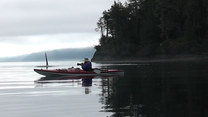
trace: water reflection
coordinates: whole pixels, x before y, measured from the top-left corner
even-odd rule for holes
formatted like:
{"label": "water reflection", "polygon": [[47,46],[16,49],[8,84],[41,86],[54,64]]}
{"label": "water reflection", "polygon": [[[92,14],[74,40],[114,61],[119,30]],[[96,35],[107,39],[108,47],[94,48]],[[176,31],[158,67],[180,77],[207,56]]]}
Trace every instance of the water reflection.
{"label": "water reflection", "polygon": [[208,98],[208,62],[186,62],[184,63],[151,63],[147,65],[127,66],[114,66],[125,70],[125,77],[121,77],[112,79],[108,81],[103,79],[103,87],[100,102],[104,104],[102,112],[113,112],[112,116],[115,117],[153,117],[197,117],[199,116],[204,117],[208,116],[207,106],[208,104],[207,98]]}
{"label": "water reflection", "polygon": [[80,81],[82,82],[82,86],[92,86],[92,79],[96,77],[95,76],[91,76],[73,77],[61,76],[57,76],[59,77],[42,77],[39,79],[33,82],[40,84],[53,83],[67,83],[80,82]]}
{"label": "water reflection", "polygon": [[89,87],[92,86],[92,78],[82,78],[82,86],[86,87],[85,88],[85,94],[89,94],[91,91]]}
{"label": "water reflection", "polygon": [[80,77],[63,77],[51,78],[45,77],[38,80],[37,84],[42,85],[55,84],[55,85],[59,84],[67,86],[78,87],[84,87],[84,93],[89,94],[93,92],[92,87],[97,87],[93,89],[95,90],[99,89],[99,102],[103,105],[100,111],[104,113],[112,113],[111,117],[178,117],[208,117],[208,100],[207,102],[208,94],[208,62],[202,62],[191,62],[153,63],[144,64],[124,65],[105,65],[105,69],[121,69],[125,71],[125,76],[115,76],[103,78],[99,77],[92,77],[88,78]]}
{"label": "water reflection", "polygon": [[39,79],[35,81],[34,80],[36,87],[83,87],[85,88],[84,92],[86,93],[84,94],[90,94],[91,92],[91,87],[94,86],[99,87],[106,86],[108,85],[109,87],[109,84],[105,84],[104,81],[107,80],[111,79],[115,76],[78,76],[74,77],[74,76],[72,77],[61,76],[57,77],[42,77]]}
{"label": "water reflection", "polygon": [[85,87],[85,94],[89,94],[91,93],[91,89],[90,88],[92,85],[92,79],[96,77],[92,76],[78,77],[68,77],[64,76],[66,77],[43,77],[35,81],[36,85],[36,87],[43,87],[47,85],[48,87],[48,84],[53,84],[49,86],[51,86],[51,87],[55,85],[56,86],[61,86],[59,85],[64,86],[62,85],[67,86],[79,87],[80,86]]}

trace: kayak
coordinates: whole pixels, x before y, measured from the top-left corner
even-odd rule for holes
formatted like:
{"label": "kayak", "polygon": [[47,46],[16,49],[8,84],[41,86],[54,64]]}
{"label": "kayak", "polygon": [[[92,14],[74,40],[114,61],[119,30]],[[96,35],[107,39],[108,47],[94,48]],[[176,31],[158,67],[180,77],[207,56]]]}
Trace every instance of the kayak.
{"label": "kayak", "polygon": [[120,70],[113,69],[109,70],[103,69],[94,69],[91,71],[85,71],[80,69],[74,68],[71,68],[67,69],[50,69],[52,70],[46,69],[35,69],[33,70],[39,74],[46,76],[105,76],[120,75],[124,75],[124,71]]}

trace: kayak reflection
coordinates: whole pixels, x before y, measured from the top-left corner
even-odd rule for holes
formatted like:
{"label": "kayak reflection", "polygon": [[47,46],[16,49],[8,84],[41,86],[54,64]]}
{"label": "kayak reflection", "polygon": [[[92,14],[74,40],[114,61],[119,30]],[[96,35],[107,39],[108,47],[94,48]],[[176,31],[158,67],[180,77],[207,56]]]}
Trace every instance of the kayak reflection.
{"label": "kayak reflection", "polygon": [[77,90],[81,89],[83,88],[77,88],[78,87],[84,87],[84,91],[86,95],[87,94],[91,93],[92,86],[97,87],[105,85],[109,86],[109,83],[105,84],[105,83],[110,81],[110,79],[113,80],[114,78],[118,78],[119,77],[114,75],[112,76],[72,76],[64,76],[48,77],[43,77],[35,81],[34,81],[36,85],[34,86],[36,87],[45,88],[45,87],[49,88],[49,87],[53,88],[62,87],[76,87]]}
{"label": "kayak reflection", "polygon": [[82,86],[92,86],[92,79],[96,77],[94,76],[86,76],[82,77],[84,76],[80,77],[82,76],[71,77],[61,76],[63,77],[58,76],[60,77],[43,77],[33,82],[42,84],[47,83],[67,83],[82,82]]}

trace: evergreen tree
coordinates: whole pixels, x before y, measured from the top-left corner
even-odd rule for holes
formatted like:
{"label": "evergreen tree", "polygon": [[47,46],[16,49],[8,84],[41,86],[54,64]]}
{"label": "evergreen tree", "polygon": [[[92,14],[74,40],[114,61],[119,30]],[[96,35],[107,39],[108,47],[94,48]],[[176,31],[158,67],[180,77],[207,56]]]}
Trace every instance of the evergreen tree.
{"label": "evergreen tree", "polygon": [[101,31],[100,45],[96,46],[96,52],[93,58],[98,58],[102,59],[103,55],[107,59],[113,58],[118,59],[122,58],[124,59],[128,58],[132,58],[162,55],[192,54],[199,54],[208,52],[208,28],[207,30],[208,22],[208,4],[207,0],[176,0],[178,1],[170,0],[128,0],[124,5],[120,2],[114,2],[110,9],[103,12],[103,16],[98,20],[97,27],[97,31]]}

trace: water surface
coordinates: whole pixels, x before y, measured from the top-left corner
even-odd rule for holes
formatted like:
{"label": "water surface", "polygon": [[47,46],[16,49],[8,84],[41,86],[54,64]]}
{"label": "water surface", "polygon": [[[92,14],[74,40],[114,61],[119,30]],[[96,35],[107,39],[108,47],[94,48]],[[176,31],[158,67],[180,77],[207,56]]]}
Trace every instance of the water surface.
{"label": "water surface", "polygon": [[[35,66],[44,64],[44,62],[4,62],[0,63],[0,102],[1,106],[0,113],[2,117],[41,117],[45,116],[56,117],[108,117],[112,116],[115,117],[182,117],[208,117],[208,104],[207,100],[208,96],[208,71],[208,62],[198,62],[175,62],[167,63],[169,62],[157,63],[147,63],[103,64],[93,63],[93,66],[108,69],[121,69],[125,71],[125,75],[122,77],[117,76],[104,78],[96,77],[91,80],[83,80],[81,79],[58,81],[47,83],[39,83],[33,82],[42,78],[42,76],[34,72],[33,70]],[[65,68],[75,66],[78,61],[55,61],[50,63],[51,65],[55,65],[54,69],[59,68]]]}

